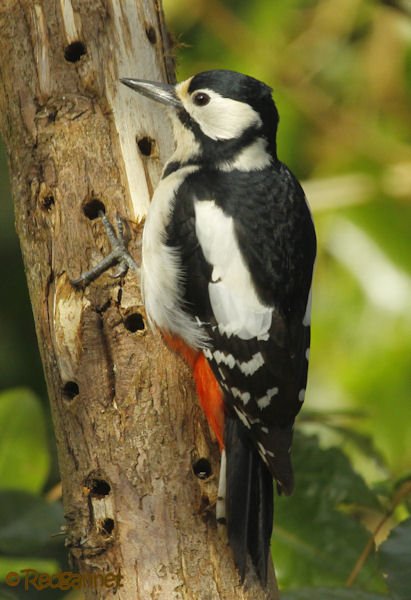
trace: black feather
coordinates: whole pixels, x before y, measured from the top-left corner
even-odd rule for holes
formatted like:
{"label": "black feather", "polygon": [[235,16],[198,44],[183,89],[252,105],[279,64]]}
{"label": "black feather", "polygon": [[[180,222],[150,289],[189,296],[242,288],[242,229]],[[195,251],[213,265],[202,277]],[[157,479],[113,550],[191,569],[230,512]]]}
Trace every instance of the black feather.
{"label": "black feather", "polygon": [[243,582],[245,577],[248,554],[250,556],[259,578],[264,585],[267,579],[267,569],[273,523],[273,485],[272,476],[258,454],[254,446],[250,442],[249,434],[244,426],[238,419],[227,415],[225,426],[225,447],[227,463],[226,500],[226,519],[229,542],[233,552],[235,563]]}

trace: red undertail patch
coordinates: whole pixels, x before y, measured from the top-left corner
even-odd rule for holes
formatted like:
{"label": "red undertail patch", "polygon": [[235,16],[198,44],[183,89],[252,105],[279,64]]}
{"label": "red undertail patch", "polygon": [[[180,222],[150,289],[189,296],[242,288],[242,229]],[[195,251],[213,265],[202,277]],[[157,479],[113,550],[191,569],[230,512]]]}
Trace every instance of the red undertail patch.
{"label": "red undertail patch", "polygon": [[222,391],[216,379],[208,362],[202,353],[188,346],[181,338],[167,334],[163,332],[163,338],[169,348],[181,355],[193,371],[197,392],[201,406],[204,412],[210,427],[214,433],[219,444],[220,450],[224,448],[224,399]]}
{"label": "red undertail patch", "polygon": [[194,375],[197,391],[201,406],[206,416],[208,422],[216,437],[221,451],[224,447],[224,398],[220,387],[213,373],[209,364],[203,354],[200,354],[194,366]]}

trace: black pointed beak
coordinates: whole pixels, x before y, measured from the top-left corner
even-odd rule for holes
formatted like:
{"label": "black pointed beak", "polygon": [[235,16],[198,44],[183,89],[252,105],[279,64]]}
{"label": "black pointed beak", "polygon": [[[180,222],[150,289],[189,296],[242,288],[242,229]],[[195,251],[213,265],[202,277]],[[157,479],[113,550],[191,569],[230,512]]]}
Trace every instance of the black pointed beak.
{"label": "black pointed beak", "polygon": [[136,91],[142,95],[161,103],[176,108],[182,108],[182,103],[176,94],[174,85],[163,83],[127,78],[121,78],[120,81],[125,85]]}

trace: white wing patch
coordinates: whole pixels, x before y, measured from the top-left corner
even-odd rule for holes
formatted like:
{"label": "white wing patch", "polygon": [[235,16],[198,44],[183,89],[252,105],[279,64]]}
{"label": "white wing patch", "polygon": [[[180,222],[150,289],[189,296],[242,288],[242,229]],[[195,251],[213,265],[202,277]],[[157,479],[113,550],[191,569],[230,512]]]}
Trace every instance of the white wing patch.
{"label": "white wing patch", "polygon": [[160,181],[153,197],[146,221],[143,234],[142,273],[142,287],[145,306],[150,324],[179,335],[192,347],[203,347],[207,345],[207,339],[203,330],[196,321],[186,314],[182,308],[182,269],[177,251],[165,245],[164,241],[165,229],[169,221],[174,204],[176,192],[181,184],[188,175],[199,168],[195,166],[187,166],[172,173]]}
{"label": "white wing patch", "polygon": [[234,334],[243,340],[249,340],[255,337],[268,335],[271,324],[273,309],[263,305],[257,296],[254,287],[249,271],[240,252],[234,229],[233,219],[225,214],[213,201],[195,201],[196,233],[206,260],[213,268],[210,282],[208,288],[210,303],[220,331],[224,331],[227,336]]}

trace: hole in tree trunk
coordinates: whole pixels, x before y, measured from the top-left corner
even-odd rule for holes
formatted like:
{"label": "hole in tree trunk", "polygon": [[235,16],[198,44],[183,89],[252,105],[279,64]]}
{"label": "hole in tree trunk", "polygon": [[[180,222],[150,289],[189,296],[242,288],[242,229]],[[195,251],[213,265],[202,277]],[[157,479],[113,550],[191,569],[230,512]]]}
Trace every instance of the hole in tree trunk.
{"label": "hole in tree trunk", "polygon": [[64,399],[69,400],[73,400],[79,393],[79,387],[77,383],[73,381],[67,381],[63,386],[62,391]]}
{"label": "hole in tree trunk", "polygon": [[211,465],[209,460],[205,458],[201,458],[192,464],[192,468],[195,475],[200,479],[204,480],[209,478],[212,474],[212,470]]}
{"label": "hole in tree trunk", "polygon": [[106,518],[101,524],[101,533],[106,536],[110,536],[112,533],[114,529],[114,520],[111,518]]}
{"label": "hole in tree trunk", "polygon": [[105,205],[100,200],[96,198],[92,198],[91,200],[83,204],[83,211],[85,215],[88,219],[93,220],[99,217],[99,213],[101,212],[105,213]]}
{"label": "hole in tree trunk", "polygon": [[55,200],[53,195],[51,193],[43,198],[42,203],[41,205],[44,210],[49,211],[51,210],[55,203]]}
{"label": "hole in tree trunk", "polygon": [[145,325],[143,317],[140,313],[136,312],[129,315],[125,318],[124,323],[125,328],[129,331],[133,333],[139,331],[145,330]]}
{"label": "hole in tree trunk", "polygon": [[109,495],[111,491],[111,487],[107,480],[94,478],[90,480],[87,484],[87,486],[90,490],[90,496],[100,499],[104,497]]}
{"label": "hole in tree trunk", "polygon": [[85,55],[87,51],[84,43],[80,41],[75,41],[70,44],[65,48],[64,52],[64,56],[67,61],[74,63],[79,61],[83,55]]}
{"label": "hole in tree trunk", "polygon": [[148,156],[152,155],[155,144],[155,140],[151,138],[146,136],[147,137],[139,138],[141,139],[136,138],[137,145],[141,154],[144,156]]}

